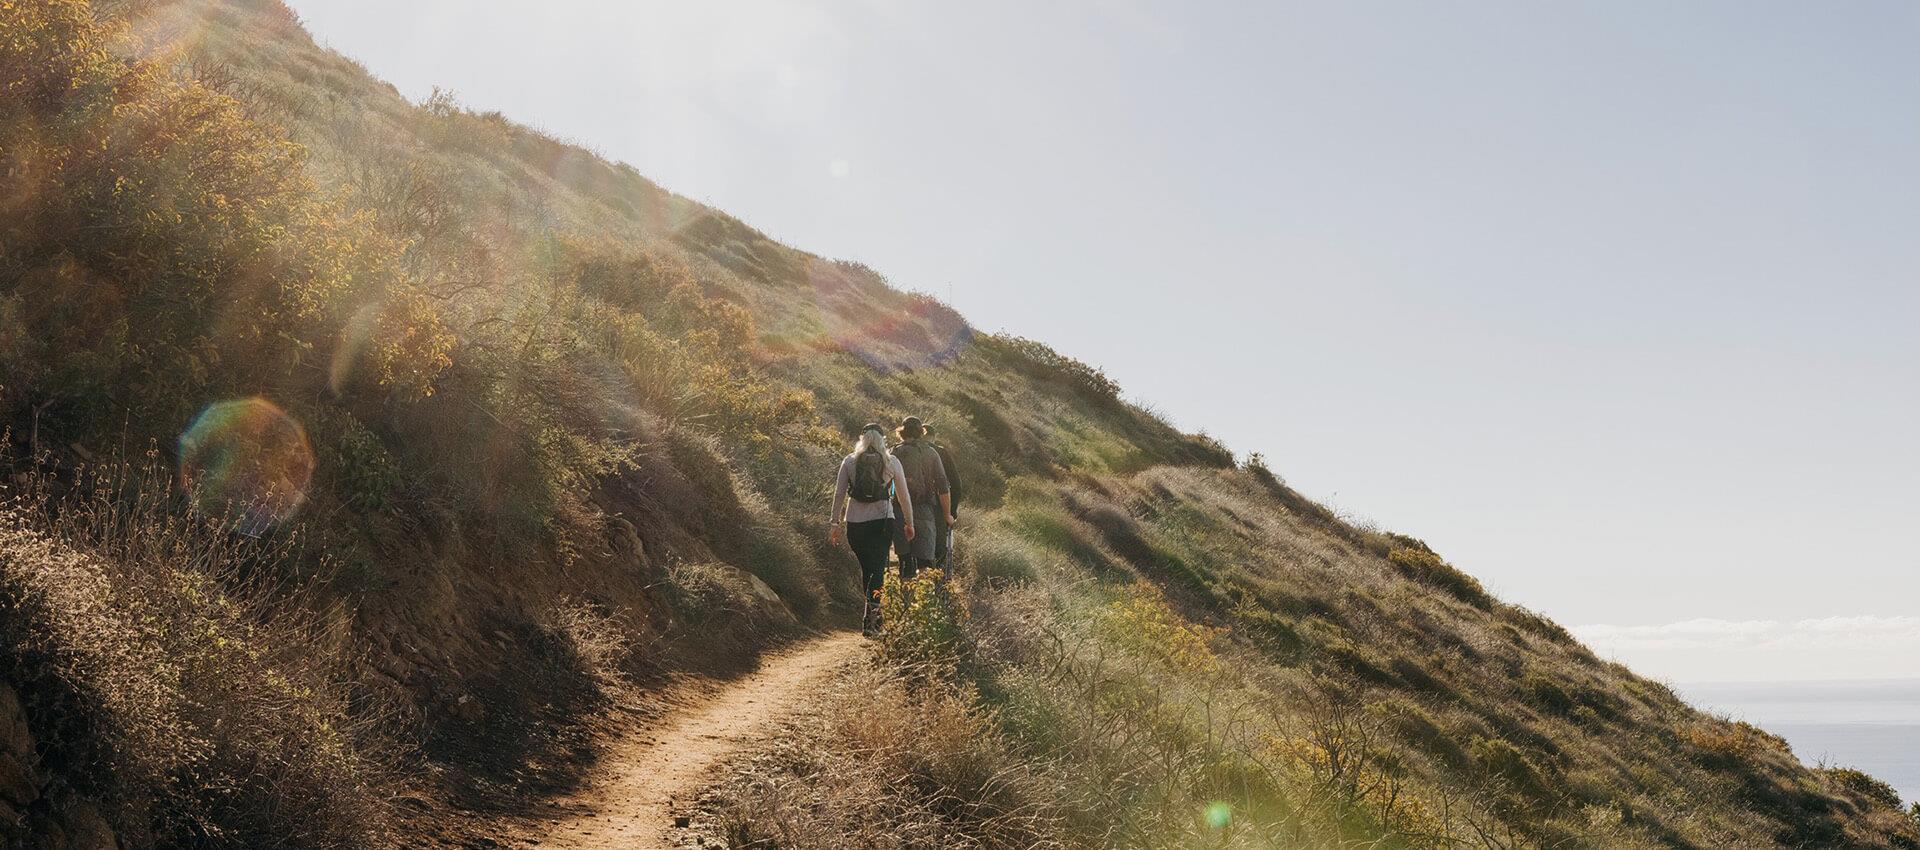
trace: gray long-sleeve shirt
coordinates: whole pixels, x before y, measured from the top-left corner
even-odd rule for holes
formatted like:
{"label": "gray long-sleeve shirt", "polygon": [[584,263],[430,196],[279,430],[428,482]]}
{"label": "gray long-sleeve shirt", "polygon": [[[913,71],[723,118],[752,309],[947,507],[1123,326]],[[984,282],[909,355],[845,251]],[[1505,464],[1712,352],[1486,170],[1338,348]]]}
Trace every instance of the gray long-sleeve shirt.
{"label": "gray long-sleeve shirt", "polygon": [[[857,455],[849,453],[841,463],[837,474],[830,521],[835,524],[842,522],[862,522],[893,517],[891,500],[885,499],[869,503],[850,500],[848,493]],[[913,522],[913,507],[909,498],[908,480],[899,458],[889,455],[887,467],[887,478],[901,500],[904,522]]]}

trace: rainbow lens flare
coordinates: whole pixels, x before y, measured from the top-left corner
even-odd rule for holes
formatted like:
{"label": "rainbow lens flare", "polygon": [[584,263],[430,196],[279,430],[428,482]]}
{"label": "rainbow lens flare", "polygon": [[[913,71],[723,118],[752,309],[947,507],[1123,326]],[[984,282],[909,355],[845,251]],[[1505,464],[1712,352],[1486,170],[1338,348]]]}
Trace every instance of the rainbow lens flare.
{"label": "rainbow lens flare", "polygon": [[1204,809],[1204,819],[1208,827],[1215,830],[1222,830],[1228,827],[1232,821],[1233,809],[1230,803],[1222,801],[1214,801]]}
{"label": "rainbow lens flare", "polygon": [[822,352],[847,352],[875,369],[890,372],[938,366],[956,359],[973,340],[974,331],[956,311],[930,297],[910,296],[905,303],[888,303],[892,300],[876,296],[875,288],[882,280],[877,273],[856,265],[809,258],[805,266],[819,330],[816,338],[787,341],[797,347]]}
{"label": "rainbow lens flare", "polygon": [[259,397],[213,403],[203,410],[178,441],[182,483],[200,509],[232,516],[237,531],[256,536],[291,517],[305,499],[316,463],[305,431],[301,424],[271,402]]}

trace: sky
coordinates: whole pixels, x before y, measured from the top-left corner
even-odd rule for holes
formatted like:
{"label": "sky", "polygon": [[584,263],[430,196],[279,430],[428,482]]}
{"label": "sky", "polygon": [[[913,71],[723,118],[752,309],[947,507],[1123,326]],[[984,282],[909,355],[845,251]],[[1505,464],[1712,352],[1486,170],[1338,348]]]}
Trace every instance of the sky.
{"label": "sky", "polygon": [[1290,484],[1351,517],[1422,538],[1506,599],[1540,610],[1643,673],[1683,681],[1920,676],[1920,249],[1920,7],[1908,2],[1361,0],[1354,2],[977,2],[291,0],[315,36],[420,100],[434,87],[602,153],[799,248],[873,266],[899,286],[938,295],[980,327],[1032,337],[1106,369],[1131,397],[1242,452],[1260,451]]}

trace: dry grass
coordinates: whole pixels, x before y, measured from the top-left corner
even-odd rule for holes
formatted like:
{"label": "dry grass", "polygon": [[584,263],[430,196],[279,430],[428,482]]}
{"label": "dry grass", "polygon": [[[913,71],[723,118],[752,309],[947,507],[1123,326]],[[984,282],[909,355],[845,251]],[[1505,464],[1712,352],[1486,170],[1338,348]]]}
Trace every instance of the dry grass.
{"label": "dry grass", "polygon": [[[1216,440],[1182,434],[1124,402],[1099,370],[1022,339],[975,335],[951,312],[892,290],[872,271],[797,252],[586,152],[439,96],[418,109],[348,60],[317,48],[275,0],[157,2],[142,36],[181,42],[204,82],[121,61],[84,1],[13,4],[0,23],[39,53],[0,68],[28,82],[0,101],[9,167],[29,182],[5,202],[0,312],[22,331],[4,338],[0,414],[56,444],[108,445],[125,432],[166,434],[207,399],[268,390],[310,425],[321,460],[309,520],[391,562],[429,548],[430,570],[396,562],[373,626],[393,628],[415,593],[446,585],[443,611],[496,606],[523,623],[514,581],[580,581],[583,596],[680,609],[706,632],[748,620],[735,565],[764,578],[804,612],[850,584],[851,559],[812,541],[832,456],[821,429],[914,412],[932,417],[968,468],[979,592],[970,616],[905,599],[888,651],[918,667],[912,680],[865,672],[724,807],[735,843],[751,846],[1592,846],[1899,846],[1916,835],[1873,787],[1841,774],[1816,775],[1764,740],[1712,724],[1652,684],[1594,658],[1549,621],[1500,603],[1422,544],[1354,523],[1292,491],[1257,457],[1240,473]],[[340,617],[319,603],[292,606],[265,548],[164,518],[77,511],[55,524],[34,508],[8,514],[0,575],[14,676],[73,784],[121,801],[121,825],[180,843],[351,846],[378,838],[382,778],[345,681]],[[547,741],[556,687],[605,681],[621,649],[609,611],[570,602],[537,617],[541,669],[502,670],[483,743]],[[455,673],[445,652],[477,636],[403,627],[397,641],[435,651],[422,672]],[[614,518],[636,533],[617,568],[599,552]],[[515,776],[540,748],[491,746],[501,776]],[[381,304],[364,353],[345,345],[366,304]],[[218,211],[237,198],[253,212],[237,219]]]}
{"label": "dry grass", "polygon": [[0,664],[27,695],[28,717],[44,759],[76,792],[103,802],[122,835],[168,846],[366,848],[387,839],[393,818],[388,803],[395,787],[377,714],[351,683],[355,655],[341,611],[316,606],[280,569],[288,563],[285,548],[227,533],[218,521],[171,516],[164,480],[116,469],[82,476],[76,495],[55,499],[37,479],[24,491],[12,490],[0,515]]}
{"label": "dry grass", "polygon": [[[1854,771],[1807,769],[1771,734],[1696,713],[1659,686],[1596,658],[1547,620],[1497,602],[1417,540],[1333,527],[1255,472],[1155,469],[1129,479],[1081,477],[1064,486],[1025,479],[1012,481],[1002,508],[975,516],[980,545],[963,549],[954,592],[896,591],[881,644],[890,665],[948,706],[912,709],[929,717],[904,744],[839,727],[772,761],[724,799],[729,837],[763,846],[831,846],[835,830],[885,842],[870,824],[922,824],[916,800],[972,797],[978,774],[900,769],[913,746],[944,754],[943,732],[963,728],[1049,817],[1050,839],[1075,847],[1272,847],[1527,848],[1707,846],[1912,847],[1920,834],[1880,786]],[[838,783],[866,760],[921,781]],[[1012,543],[1035,571],[1017,578],[992,565]],[[849,716],[869,719],[890,710],[862,703]]]}
{"label": "dry grass", "polygon": [[540,612],[535,621],[536,626],[557,638],[574,663],[590,677],[609,699],[631,687],[629,673],[636,650],[636,635],[643,633],[623,612],[616,612],[575,597],[562,597]]}
{"label": "dry grass", "polygon": [[964,695],[924,681],[911,681],[874,666],[860,666],[818,695],[819,710],[775,736],[773,746],[735,764],[724,782],[703,801],[713,825],[734,848],[860,848],[864,850],[1064,847],[1056,803],[1034,770],[1003,742],[991,718],[981,714]]}

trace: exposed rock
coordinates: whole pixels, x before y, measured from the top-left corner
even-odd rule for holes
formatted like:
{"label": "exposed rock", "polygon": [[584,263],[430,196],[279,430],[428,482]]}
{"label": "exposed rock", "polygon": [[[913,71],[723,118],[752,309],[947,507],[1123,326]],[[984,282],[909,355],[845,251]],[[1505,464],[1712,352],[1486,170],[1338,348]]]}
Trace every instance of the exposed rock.
{"label": "exposed rock", "polygon": [[749,584],[754,594],[763,602],[779,605],[784,605],[783,600],[766,582],[757,576],[743,570],[742,574]]}
{"label": "exposed rock", "polygon": [[39,784],[35,776],[37,759],[34,744],[23,709],[12,687],[0,685],[0,800],[16,812],[23,811],[39,796]]}
{"label": "exposed rock", "polygon": [[732,568],[748,587],[758,614],[770,620],[786,622],[794,621],[795,617],[791,610],[780,596],[762,579],[748,571],[737,568]]}
{"label": "exposed rock", "polygon": [[24,711],[15,691],[10,687],[0,684],[0,751],[30,753],[33,749],[33,743]]}

